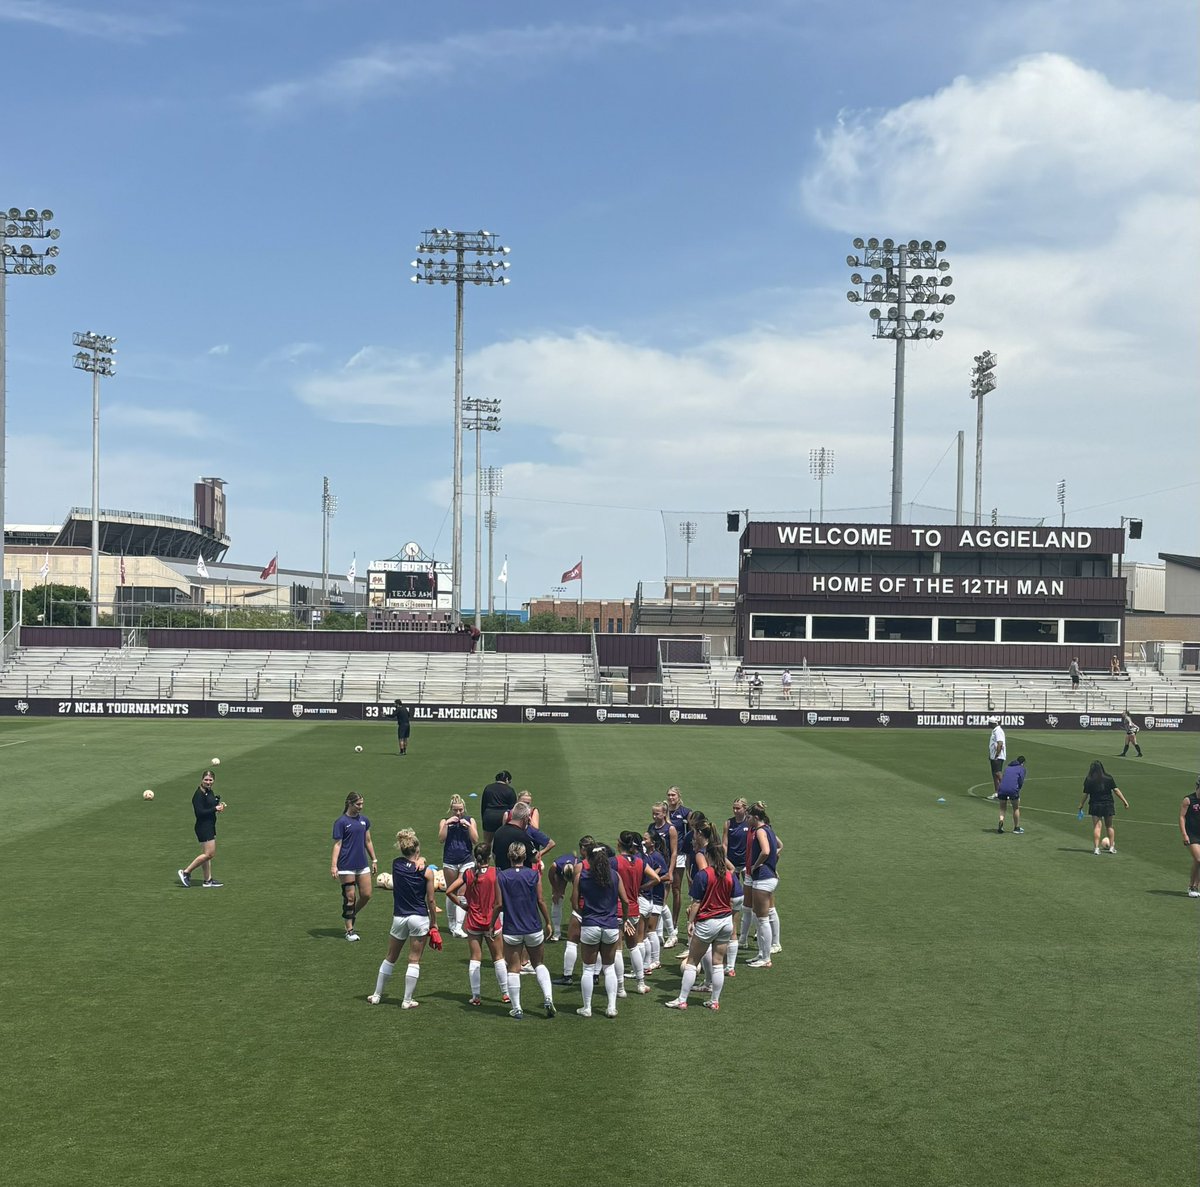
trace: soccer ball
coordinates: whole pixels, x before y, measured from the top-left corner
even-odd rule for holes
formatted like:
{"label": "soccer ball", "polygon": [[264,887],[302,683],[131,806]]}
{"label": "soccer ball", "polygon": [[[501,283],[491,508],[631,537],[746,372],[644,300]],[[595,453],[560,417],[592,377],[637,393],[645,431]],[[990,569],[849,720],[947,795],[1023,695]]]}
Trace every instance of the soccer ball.
{"label": "soccer ball", "polygon": [[357,745],[354,747],[355,753],[363,753],[363,748],[361,745]]}
{"label": "soccer ball", "polygon": [[393,880],[391,872],[383,871],[377,874],[377,885],[384,889],[393,889]]}
{"label": "soccer ball", "polygon": [[1101,850],[1108,850],[1112,844],[1107,836],[1101,840],[1100,844]]}
{"label": "soccer ball", "polygon": [[215,767],[220,765],[221,760],[217,757],[213,757],[210,761],[210,765]]}
{"label": "soccer ball", "polygon": [[147,789],[143,792],[143,800],[149,801],[154,799],[154,794],[153,790]]}

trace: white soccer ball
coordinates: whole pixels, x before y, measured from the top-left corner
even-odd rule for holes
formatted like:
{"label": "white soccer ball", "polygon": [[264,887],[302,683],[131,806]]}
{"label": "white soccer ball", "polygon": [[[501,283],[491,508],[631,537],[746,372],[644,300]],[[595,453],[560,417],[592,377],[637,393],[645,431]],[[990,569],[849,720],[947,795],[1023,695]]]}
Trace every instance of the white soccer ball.
{"label": "white soccer ball", "polygon": [[354,747],[355,753],[363,753],[363,748],[361,745],[357,745]]}
{"label": "white soccer ball", "polygon": [[393,887],[393,880],[391,872],[383,871],[377,874],[377,885],[382,888],[391,890]]}
{"label": "white soccer ball", "polygon": [[143,792],[143,800],[149,801],[154,799],[154,794],[153,790],[147,789]]}
{"label": "white soccer ball", "polygon": [[1106,850],[1110,848],[1111,843],[1108,837],[1106,837],[1101,840],[1100,845],[1101,849]]}
{"label": "white soccer ball", "polygon": [[220,765],[221,760],[217,757],[213,757],[210,761],[210,765],[215,767]]}

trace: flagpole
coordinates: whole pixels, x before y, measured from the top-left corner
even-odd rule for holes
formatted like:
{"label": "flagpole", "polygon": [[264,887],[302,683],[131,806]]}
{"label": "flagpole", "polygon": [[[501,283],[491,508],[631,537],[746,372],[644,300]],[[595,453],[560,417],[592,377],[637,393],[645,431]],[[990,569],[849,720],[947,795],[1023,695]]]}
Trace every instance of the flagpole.
{"label": "flagpole", "polygon": [[580,571],[580,583],[579,604],[577,617],[577,621],[582,625],[582,610],[584,589],[583,568],[583,557],[582,553],[579,561]]}
{"label": "flagpole", "polygon": [[505,630],[509,630],[508,615],[508,592],[507,565],[507,554],[505,554],[504,563],[504,570],[506,575],[506,579],[504,583],[505,589]]}

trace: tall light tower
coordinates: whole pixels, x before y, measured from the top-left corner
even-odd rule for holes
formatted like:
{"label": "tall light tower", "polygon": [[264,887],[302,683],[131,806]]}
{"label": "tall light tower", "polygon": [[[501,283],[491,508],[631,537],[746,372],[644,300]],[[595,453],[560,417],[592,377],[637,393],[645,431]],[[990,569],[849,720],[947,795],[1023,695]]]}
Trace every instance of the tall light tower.
{"label": "tall light tower", "polygon": [[1060,509],[1060,527],[1065,527],[1065,514],[1066,494],[1067,484],[1065,478],[1060,480],[1057,485],[1057,499]]}
{"label": "tall light tower", "polygon": [[434,228],[423,233],[421,242],[416,249],[419,255],[410,265],[417,271],[411,278],[414,283],[456,285],[454,406],[453,543],[452,616],[456,626],[461,620],[462,543],[463,325],[463,297],[465,284],[485,285],[508,284],[506,256],[510,249],[498,244],[495,235],[488,231],[464,232]]}
{"label": "tall light tower", "polygon": [[819,481],[819,522],[823,522],[823,487],[825,478],[832,475],[834,471],[834,451],[823,447],[810,449],[810,473]]}
{"label": "tall light tower", "polygon": [[971,381],[971,398],[977,401],[977,419],[974,506],[974,524],[979,527],[982,522],[982,488],[984,401],[983,396],[996,389],[995,367],[998,359],[992,351],[986,351],[974,357]]}
{"label": "tall light tower", "polygon": [[464,410],[471,418],[465,422],[465,427],[475,432],[475,569],[474,624],[477,630],[481,629],[481,605],[482,597],[481,564],[482,515],[481,508],[482,485],[481,460],[481,448],[482,434],[486,431],[500,431],[500,399],[490,399],[472,398],[464,401]]}
{"label": "tall light tower", "polygon": [[693,521],[682,521],[679,525],[679,533],[685,544],[685,577],[690,576],[690,546],[697,534],[697,523]]}
{"label": "tall light tower", "polygon": [[490,617],[494,612],[493,578],[495,574],[494,565],[494,536],[498,521],[493,505],[494,498],[501,492],[503,485],[503,469],[489,466],[483,472],[483,489],[488,498],[488,509],[485,515],[485,524],[488,534],[488,612]]}
{"label": "tall light tower", "polygon": [[114,350],[115,338],[88,331],[73,333],[73,343],[78,349],[74,357],[73,367],[92,374],[92,496],[91,519],[91,580],[90,584],[91,624],[94,628],[98,623],[99,576],[99,381],[101,376],[112,377],[115,373]]}
{"label": "tall light tower", "polygon": [[0,219],[0,638],[5,633],[4,562],[4,548],[6,449],[6,281],[7,275],[34,275],[53,276],[57,266],[46,261],[59,255],[58,247],[54,243],[37,253],[29,243],[17,245],[9,241],[15,239],[58,240],[60,231],[47,225],[54,217],[52,211],[28,209],[23,212],[12,206]]}
{"label": "tall light tower", "polygon": [[329,480],[326,476],[323,480],[322,511],[323,524],[322,537],[322,607],[328,607],[328,559],[331,522],[338,509],[338,497],[331,492]]}
{"label": "tall light tower", "polygon": [[[851,289],[846,296],[851,303],[865,303],[871,306],[869,313],[876,326],[873,337],[894,339],[896,348],[891,509],[891,522],[902,523],[904,374],[906,341],[910,339],[940,340],[944,331],[935,327],[945,316],[940,308],[927,312],[924,305],[947,306],[955,301],[954,295],[942,291],[952,284],[948,261],[940,257],[946,242],[913,239],[904,244],[889,240],[855,238],[853,244],[860,254],[847,255],[846,262],[854,270],[850,282],[863,290]],[[859,267],[874,270],[869,277],[858,272]]]}

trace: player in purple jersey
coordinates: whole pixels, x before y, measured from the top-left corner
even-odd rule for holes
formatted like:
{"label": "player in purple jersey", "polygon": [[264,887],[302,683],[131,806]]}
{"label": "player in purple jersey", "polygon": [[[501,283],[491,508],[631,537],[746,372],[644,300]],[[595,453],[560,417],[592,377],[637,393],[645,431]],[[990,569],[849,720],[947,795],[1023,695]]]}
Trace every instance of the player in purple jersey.
{"label": "player in purple jersey", "polygon": [[509,868],[500,871],[497,876],[495,901],[492,919],[493,926],[503,913],[503,937],[504,953],[508,966],[508,991],[512,1006],[510,1016],[519,1021],[522,1017],[520,983],[523,950],[527,955],[543,997],[546,1016],[552,1019],[556,1012],[553,1000],[550,974],[544,963],[544,942],[550,921],[542,893],[540,875],[526,866],[526,845],[513,841],[508,850]]}
{"label": "player in purple jersey", "polygon": [[[572,897],[572,910],[568,921],[566,942],[564,952],[563,975],[553,980],[555,985],[574,986],[573,972],[578,959],[581,924],[581,920],[577,911],[573,909],[573,894]],[[564,863],[561,867],[563,880],[569,885],[577,879],[580,869],[584,863],[585,856],[597,844],[590,834],[579,838],[577,855],[570,864]]]}
{"label": "player in purple jersey", "polygon": [[220,796],[213,791],[214,777],[212,770],[204,770],[200,783],[193,795],[192,802],[195,819],[195,835],[201,846],[201,853],[186,867],[177,871],[178,879],[185,888],[191,886],[190,877],[195,868],[202,867],[204,878],[203,884],[205,888],[219,888],[223,886],[212,874],[212,862],[216,853],[216,816],[227,808]]}
{"label": "player in purple jersey", "polygon": [[[581,947],[585,969],[603,979],[607,1000],[605,1016],[617,1017],[616,1001],[621,988],[616,959],[621,933],[620,912],[624,912],[628,920],[629,899],[613,855],[606,846],[597,844],[586,851],[575,881],[573,905],[581,920]],[[595,981],[586,971],[582,979],[583,1005],[577,1012],[581,1017],[592,1017],[591,1002]]]}
{"label": "player in purple jersey", "polygon": [[752,826],[748,839],[746,861],[746,889],[750,891],[757,935],[758,956],[748,963],[751,968],[772,968],[771,955],[782,951],[778,930],[778,917],[775,911],[775,893],[778,884],[777,863],[781,846],[772,828],[765,804],[757,800],[749,809]]}
{"label": "player in purple jersey", "polygon": [[682,847],[688,831],[687,820],[691,810],[682,803],[680,789],[676,786],[671,786],[666,793],[666,801],[669,819],[677,834],[677,844],[673,854],[671,888],[671,914],[665,920],[669,928],[669,935],[665,946],[670,947],[675,943],[678,933],[678,925],[680,920],[682,883],[686,859]]}
{"label": "player in purple jersey", "polygon": [[[454,794],[450,800],[447,817],[440,821],[438,836],[443,845],[442,866],[447,888],[460,874],[473,865],[472,849],[479,841],[478,827],[473,818],[467,814],[464,798]],[[462,925],[462,913],[453,901],[448,898],[447,907],[450,934],[463,939],[466,935]]]}
{"label": "player in purple jersey", "polygon": [[1193,791],[1181,801],[1179,822],[1183,841],[1190,854],[1192,861],[1188,892],[1188,897],[1200,898],[1200,777],[1198,777]]}
{"label": "player in purple jersey", "polygon": [[552,894],[551,910],[551,923],[552,933],[548,939],[552,942],[559,942],[561,938],[562,908],[567,889],[574,874],[574,867],[577,859],[575,853],[568,853],[557,858],[548,866],[548,877]]}
{"label": "player in purple jersey", "polygon": [[368,905],[372,894],[372,877],[377,871],[377,861],[370,833],[370,821],[363,813],[364,798],[358,793],[349,793],[345,799],[344,813],[333,824],[333,846],[331,860],[331,876],[340,882],[342,901],[342,915],[347,941],[357,941],[356,918]]}
{"label": "player in purple jersey", "polygon": [[382,999],[383,992],[406,941],[410,944],[404,994],[401,1004],[402,1009],[416,1008],[420,1003],[413,997],[420,974],[420,961],[428,940],[438,949],[442,940],[435,925],[436,909],[434,898],[435,871],[427,867],[421,855],[418,837],[412,829],[403,829],[396,833],[396,847],[401,855],[392,862],[393,918],[387,955],[378,972],[375,990],[366,1000],[376,1006]]}
{"label": "player in purple jersey", "polygon": [[665,842],[659,833],[647,829],[643,837],[647,866],[657,873],[660,880],[649,890],[650,918],[647,924],[645,970],[648,974],[661,966],[662,920],[666,887],[669,882],[670,870]]}
{"label": "player in purple jersey", "polygon": [[[735,871],[744,871],[746,850],[751,823],[748,813],[749,802],[741,796],[733,800],[731,817],[725,822],[722,839],[728,861]],[[736,977],[736,961],[739,948],[749,942],[749,935],[753,912],[748,909],[741,909],[735,904],[734,923],[734,936],[729,944],[725,973],[726,977]]]}

